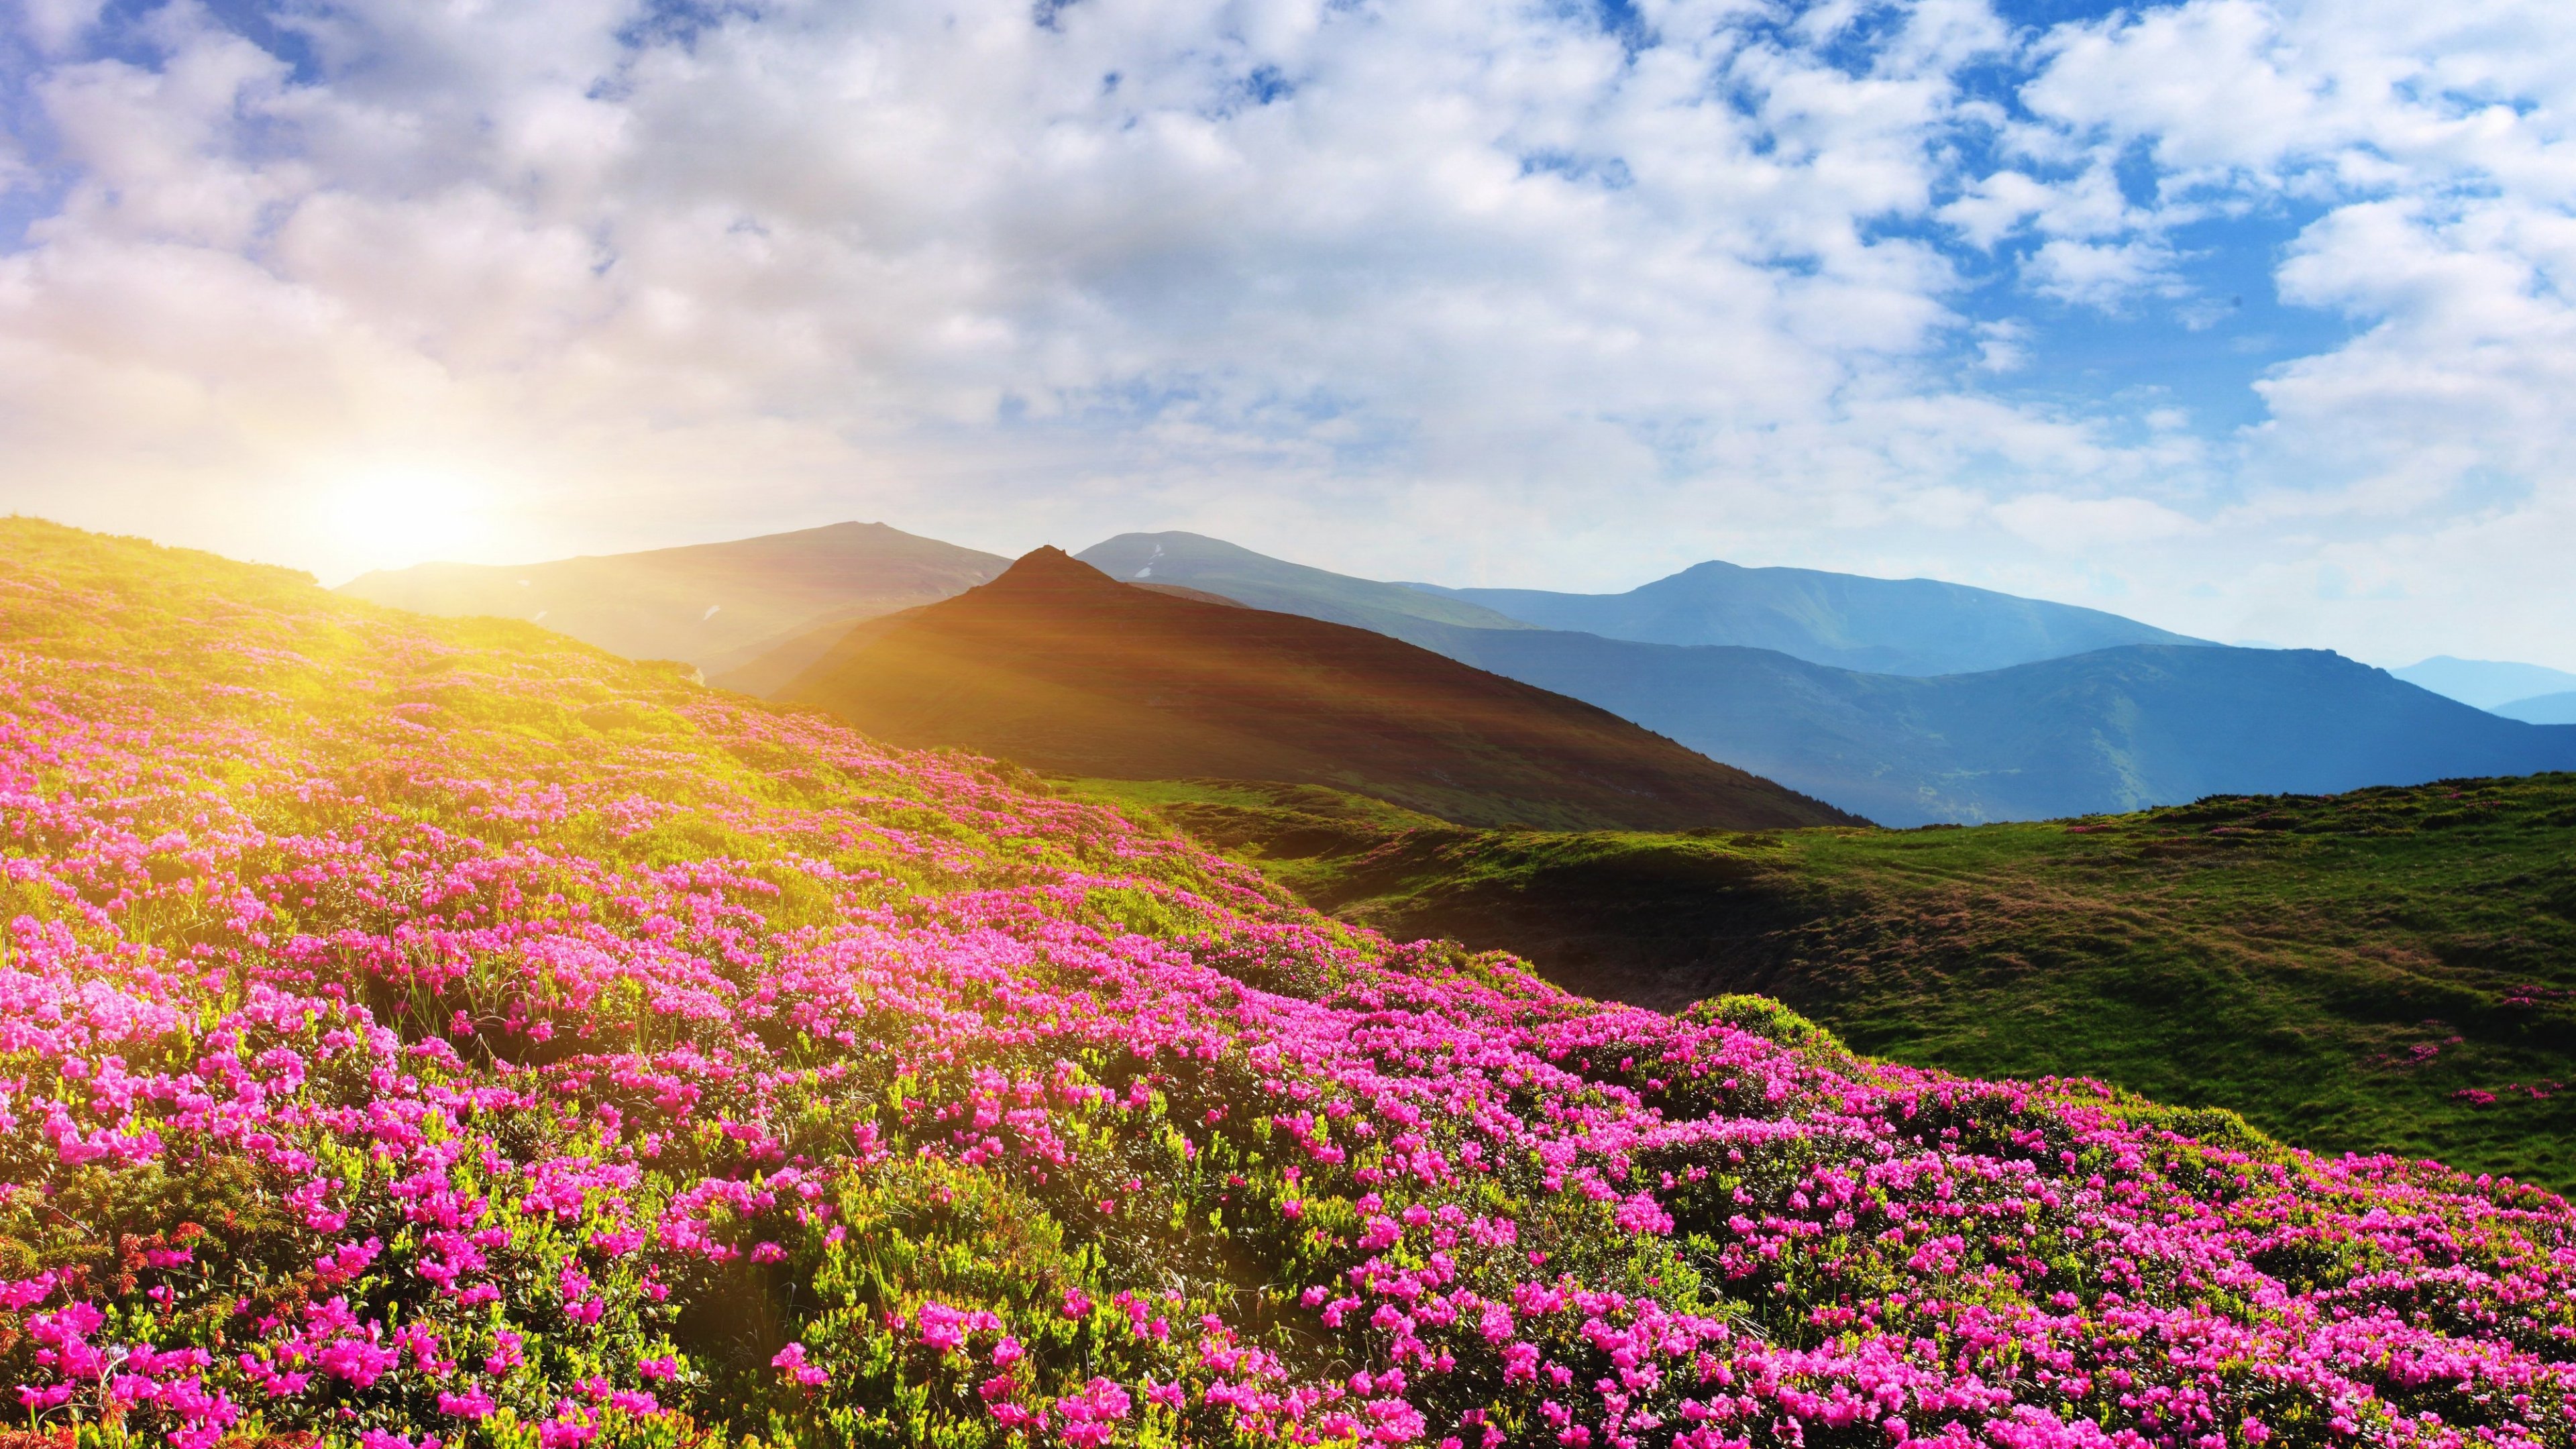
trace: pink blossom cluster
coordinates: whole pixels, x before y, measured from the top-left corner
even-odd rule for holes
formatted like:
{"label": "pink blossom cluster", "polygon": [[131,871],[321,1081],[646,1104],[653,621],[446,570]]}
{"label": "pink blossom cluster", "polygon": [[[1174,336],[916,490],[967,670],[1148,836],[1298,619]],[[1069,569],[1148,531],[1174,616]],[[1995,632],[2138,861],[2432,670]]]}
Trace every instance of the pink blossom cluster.
{"label": "pink blossom cluster", "polygon": [[1806,1444],[2566,1446],[2576,1434],[2576,1215],[2549,1193],[2391,1158],[2320,1159],[2269,1144],[2223,1114],[2167,1111],[2090,1082],[1989,1083],[1859,1061],[1767,1003],[1731,997],[1674,1018],[1565,996],[1506,959],[1390,942],[1304,911],[1241,868],[974,759],[884,750],[820,715],[777,711],[511,625],[433,622],[342,603],[286,576],[13,521],[0,534],[0,1373],[32,1425],[114,1425],[186,1448],[293,1432],[345,1444],[681,1442],[705,1434],[804,1443],[1253,1443],[1722,1449]]}

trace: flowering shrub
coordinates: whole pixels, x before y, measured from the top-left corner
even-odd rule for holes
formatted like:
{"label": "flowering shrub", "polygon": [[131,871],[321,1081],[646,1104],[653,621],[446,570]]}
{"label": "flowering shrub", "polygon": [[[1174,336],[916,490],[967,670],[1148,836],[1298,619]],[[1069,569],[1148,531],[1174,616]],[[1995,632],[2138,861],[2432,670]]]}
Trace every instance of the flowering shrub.
{"label": "flowering shrub", "polygon": [[2166,1111],[2090,1083],[1994,1084],[1869,1064],[1771,1003],[1728,997],[1673,1018],[1566,997],[1503,960],[1352,932],[1272,895],[1250,873],[965,757],[888,752],[817,715],[780,712],[512,624],[421,620],[344,603],[284,574],[19,521],[0,525],[0,1371],[35,1442],[404,1446],[1363,1444],[1620,1446],[2569,1444],[2576,1411],[2576,1218],[2547,1193],[2389,1158],[2322,1161],[2269,1144],[2223,1114]]}

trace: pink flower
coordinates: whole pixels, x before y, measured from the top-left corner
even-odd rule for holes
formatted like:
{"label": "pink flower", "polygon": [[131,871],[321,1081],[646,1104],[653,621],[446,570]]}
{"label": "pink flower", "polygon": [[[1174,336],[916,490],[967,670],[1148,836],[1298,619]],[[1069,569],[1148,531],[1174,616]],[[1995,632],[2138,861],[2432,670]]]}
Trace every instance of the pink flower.
{"label": "pink flower", "polygon": [[773,1356],[772,1366],[781,1370],[797,1383],[809,1386],[821,1385],[829,1380],[829,1372],[819,1366],[808,1363],[806,1346],[800,1341],[791,1341]]}

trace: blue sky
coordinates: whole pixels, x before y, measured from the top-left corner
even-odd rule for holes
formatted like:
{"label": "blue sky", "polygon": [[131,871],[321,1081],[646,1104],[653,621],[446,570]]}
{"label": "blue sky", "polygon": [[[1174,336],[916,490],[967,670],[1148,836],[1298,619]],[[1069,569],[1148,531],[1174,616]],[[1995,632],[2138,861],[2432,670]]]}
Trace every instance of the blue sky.
{"label": "blue sky", "polygon": [[403,0],[19,0],[0,38],[0,487],[6,506],[345,575],[429,557],[526,558],[643,547],[862,517],[1005,552],[1141,528],[1191,528],[1357,574],[1569,588],[1623,588],[1709,557],[1957,580],[2104,607],[2205,636],[2323,646],[2391,665],[2440,651],[2575,666],[2576,415],[2576,11],[2543,3],[2225,0],[2149,5],[1623,0],[1612,7],[1438,0],[959,0],[429,7]]}

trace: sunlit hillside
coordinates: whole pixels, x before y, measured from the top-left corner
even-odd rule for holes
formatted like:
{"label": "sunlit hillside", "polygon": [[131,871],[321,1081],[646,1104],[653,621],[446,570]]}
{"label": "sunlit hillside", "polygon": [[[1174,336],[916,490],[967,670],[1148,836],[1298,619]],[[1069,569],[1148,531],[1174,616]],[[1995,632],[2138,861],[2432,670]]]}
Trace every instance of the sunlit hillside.
{"label": "sunlit hillside", "polygon": [[1390,941],[1294,906],[1249,870],[969,758],[883,749],[819,713],[775,710],[509,622],[428,620],[334,597],[291,575],[13,520],[0,533],[0,1372],[38,1441],[169,1445],[1153,1445],[1972,1446],[2564,1445],[2576,1431],[2576,1214],[2546,1192],[2397,1159],[2321,1160],[2283,1149],[2225,1113],[2169,1111],[2087,1082],[1989,1083],[1867,1062],[1768,1002],[1732,997],[1670,1016],[1567,996],[1502,958]]}

